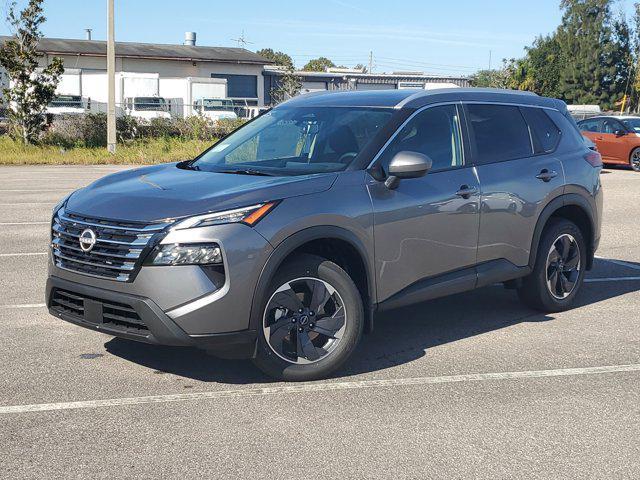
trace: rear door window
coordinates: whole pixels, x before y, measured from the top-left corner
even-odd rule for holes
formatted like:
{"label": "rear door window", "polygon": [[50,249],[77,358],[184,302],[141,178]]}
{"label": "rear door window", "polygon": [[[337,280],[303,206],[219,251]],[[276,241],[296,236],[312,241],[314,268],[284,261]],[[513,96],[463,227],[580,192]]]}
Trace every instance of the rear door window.
{"label": "rear door window", "polygon": [[586,120],[579,122],[578,126],[581,131],[583,131],[597,133],[599,132],[599,126],[600,122],[597,118],[592,120]]}
{"label": "rear door window", "polygon": [[625,129],[622,124],[618,121],[613,119],[607,119],[603,121],[603,128],[602,133],[613,134],[618,130],[622,130],[624,131]]}
{"label": "rear door window", "polygon": [[556,124],[552,121],[544,110],[540,108],[521,108],[522,113],[530,128],[534,146],[535,153],[552,153],[556,148],[560,139],[561,133]]}
{"label": "rear door window", "polygon": [[467,104],[468,119],[471,129],[471,135],[475,143],[475,162],[479,164],[485,164],[527,157],[533,155],[532,142],[528,126],[519,108],[514,106],[487,104]]}

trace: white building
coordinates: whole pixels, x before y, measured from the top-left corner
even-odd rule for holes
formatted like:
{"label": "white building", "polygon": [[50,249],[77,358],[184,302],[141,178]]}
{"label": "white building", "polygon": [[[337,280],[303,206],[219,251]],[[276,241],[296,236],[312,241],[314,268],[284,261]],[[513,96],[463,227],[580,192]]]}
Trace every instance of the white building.
{"label": "white building", "polygon": [[[226,80],[228,97],[240,106],[264,106],[264,82],[262,76],[263,67],[271,62],[254,53],[242,48],[195,46],[195,34],[190,34],[184,43],[194,43],[173,45],[123,42],[116,42],[116,72],[124,72],[144,74],[154,74],[161,78],[214,78]],[[62,59],[66,70],[78,72],[92,91],[101,85],[106,96],[106,42],[95,40],[43,38],[39,44],[39,49],[43,55],[42,61],[43,67],[54,56]],[[63,92],[58,89],[59,94],[77,95],[76,92]],[[91,101],[90,97],[81,92],[84,101]],[[0,43],[8,38],[0,37]],[[94,100],[101,102],[102,98]]]}

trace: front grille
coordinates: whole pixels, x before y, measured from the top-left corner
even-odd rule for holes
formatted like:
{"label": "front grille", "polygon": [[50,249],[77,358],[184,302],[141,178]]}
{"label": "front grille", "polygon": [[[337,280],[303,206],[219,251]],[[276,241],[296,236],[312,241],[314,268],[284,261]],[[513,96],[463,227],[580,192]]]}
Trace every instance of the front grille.
{"label": "front grille", "polygon": [[134,308],[125,304],[82,295],[59,289],[55,289],[52,294],[50,307],[55,311],[72,316],[78,319],[97,324],[101,324],[114,330],[124,331],[136,334],[148,334],[148,328]]}
{"label": "front grille", "polygon": [[[107,221],[78,215],[60,210],[54,217],[52,227],[52,249],[55,264],[60,268],[92,276],[124,282],[132,280],[140,265],[141,257],[145,248],[149,243],[153,235],[164,229],[169,223],[143,224],[139,223]],[[96,243],[88,253],[82,250],[79,239],[82,233],[87,229],[92,230],[96,238]]]}

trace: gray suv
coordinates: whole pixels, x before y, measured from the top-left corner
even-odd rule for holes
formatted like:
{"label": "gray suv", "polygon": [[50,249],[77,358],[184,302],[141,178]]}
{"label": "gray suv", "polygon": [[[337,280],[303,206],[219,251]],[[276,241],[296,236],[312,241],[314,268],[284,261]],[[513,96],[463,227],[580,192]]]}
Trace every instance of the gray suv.
{"label": "gray suv", "polygon": [[310,380],[328,376],[352,354],[364,332],[372,332],[375,313],[501,282],[516,291],[527,305],[548,313],[570,308],[592,263],[600,236],[602,201],[600,155],[586,146],[563,102],[520,92],[473,89],[356,91],[304,95],[284,103],[231,133],[193,160],[124,171],[105,177],[67,197],[54,209],[46,300],[51,314],[78,325],[114,336],[155,344],[197,346],[224,358],[251,358],[265,373],[284,380]]}

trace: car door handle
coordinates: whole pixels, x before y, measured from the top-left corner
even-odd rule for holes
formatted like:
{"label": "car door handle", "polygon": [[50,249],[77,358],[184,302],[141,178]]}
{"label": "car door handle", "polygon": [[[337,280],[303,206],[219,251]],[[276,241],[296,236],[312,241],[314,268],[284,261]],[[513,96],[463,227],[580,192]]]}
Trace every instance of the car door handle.
{"label": "car door handle", "polygon": [[545,182],[549,182],[549,181],[554,178],[559,174],[555,171],[546,169],[543,169],[537,176],[536,174],[536,178],[541,180]]}
{"label": "car door handle", "polygon": [[457,190],[456,195],[466,199],[470,198],[471,196],[477,192],[477,188],[472,186],[473,187],[469,187],[468,185],[462,185],[458,191]]}

